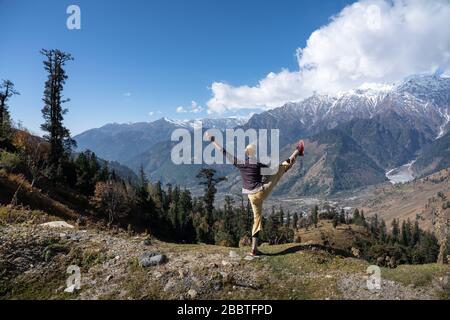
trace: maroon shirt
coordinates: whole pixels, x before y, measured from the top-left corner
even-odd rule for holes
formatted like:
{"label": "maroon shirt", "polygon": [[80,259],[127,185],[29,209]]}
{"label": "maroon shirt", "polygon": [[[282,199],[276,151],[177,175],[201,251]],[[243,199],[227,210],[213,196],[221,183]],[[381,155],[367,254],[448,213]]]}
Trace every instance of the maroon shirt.
{"label": "maroon shirt", "polygon": [[[261,168],[267,168],[268,166],[259,162],[255,163],[251,163],[247,157],[246,158],[244,163],[240,163],[236,157],[233,157],[233,165],[239,169],[241,176],[243,185],[243,189],[249,190],[250,191],[259,188],[263,185],[263,175],[261,175]],[[223,154],[227,157],[227,153],[225,149],[223,149]]]}

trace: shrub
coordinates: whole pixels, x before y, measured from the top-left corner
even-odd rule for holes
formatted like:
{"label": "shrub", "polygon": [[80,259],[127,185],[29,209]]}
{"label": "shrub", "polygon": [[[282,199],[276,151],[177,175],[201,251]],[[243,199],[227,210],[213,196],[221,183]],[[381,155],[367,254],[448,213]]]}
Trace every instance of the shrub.
{"label": "shrub", "polygon": [[4,169],[8,171],[9,172],[11,172],[20,167],[22,163],[21,162],[20,158],[17,154],[8,152],[6,151],[0,151],[0,169]]}

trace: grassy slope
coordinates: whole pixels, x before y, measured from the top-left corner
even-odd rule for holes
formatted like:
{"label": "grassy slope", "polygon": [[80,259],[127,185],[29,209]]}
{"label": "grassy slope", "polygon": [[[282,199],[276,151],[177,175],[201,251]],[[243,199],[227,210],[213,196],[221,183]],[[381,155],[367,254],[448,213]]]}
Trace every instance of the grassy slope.
{"label": "grassy slope", "polygon": [[340,224],[334,229],[330,220],[320,220],[317,227],[304,228],[298,229],[298,234],[301,238],[302,243],[309,243],[323,245],[329,245],[336,249],[345,250],[349,250],[353,245],[354,240],[357,238],[367,239],[370,235],[364,227],[356,225],[346,225]]}
{"label": "grassy slope", "polygon": [[[253,261],[229,258],[230,248],[202,244],[188,245],[165,243],[153,239],[151,247],[142,243],[143,235],[131,236],[123,232],[108,232],[95,229],[82,230],[55,230],[38,227],[32,222],[27,223],[0,225],[0,256],[9,256],[8,260],[0,260],[0,299],[173,299],[188,298],[187,293],[191,288],[197,291],[196,299],[327,299],[358,298],[357,294],[348,298],[340,285],[343,279],[358,277],[360,285],[365,283],[364,276],[369,264],[362,260],[336,255],[325,250],[320,246],[305,244],[291,244],[272,246],[264,246],[260,249],[267,254]],[[450,267],[431,264],[419,266],[401,266],[396,269],[382,269],[382,278],[395,281],[404,286],[413,284],[431,294],[433,279],[450,273]],[[63,292],[66,276],[65,269],[72,264],[80,265],[82,273],[82,290],[72,295]],[[166,253],[169,260],[166,264],[144,269],[137,264],[139,255],[147,251]],[[7,267],[28,258],[35,256],[31,269],[26,262],[22,272],[1,273],[5,270],[17,270],[19,266]],[[60,237],[61,231],[71,235],[81,235],[83,239],[75,241]],[[233,249],[243,259],[249,248]],[[448,298],[448,293],[439,293],[433,297]]]}

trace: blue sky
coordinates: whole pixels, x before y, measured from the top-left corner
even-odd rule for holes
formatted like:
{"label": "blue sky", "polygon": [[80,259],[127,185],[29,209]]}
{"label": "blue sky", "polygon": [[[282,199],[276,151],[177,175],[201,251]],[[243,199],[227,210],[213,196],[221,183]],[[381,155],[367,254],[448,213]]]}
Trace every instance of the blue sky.
{"label": "blue sky", "polygon": [[[211,85],[215,82],[229,83],[235,86],[254,86],[270,72],[279,72],[284,68],[298,71],[298,63],[295,55],[296,49],[305,47],[307,40],[313,31],[330,22],[329,18],[340,11],[351,1],[251,0],[201,0],[115,1],[97,0],[93,1],[37,0],[0,0],[0,30],[3,30],[0,53],[0,79],[11,79],[22,94],[10,100],[11,112],[15,120],[21,120],[24,126],[36,133],[40,132],[43,85],[46,77],[39,52],[40,48],[57,48],[71,53],[76,58],[66,66],[69,76],[64,93],[72,101],[67,104],[69,112],[66,116],[65,124],[74,134],[112,122],[128,122],[151,121],[164,116],[178,119],[206,117],[206,104],[212,96]],[[66,9],[71,3],[81,7],[81,30],[67,30],[66,25]],[[192,100],[203,107],[200,113],[176,113],[177,107],[190,108]],[[249,113],[249,109],[226,111],[222,116]]]}

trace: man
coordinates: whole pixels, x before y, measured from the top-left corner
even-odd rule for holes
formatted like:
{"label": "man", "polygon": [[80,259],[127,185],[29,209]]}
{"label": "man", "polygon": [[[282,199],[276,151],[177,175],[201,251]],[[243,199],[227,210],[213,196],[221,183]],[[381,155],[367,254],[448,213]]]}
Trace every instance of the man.
{"label": "man", "polygon": [[267,167],[267,165],[260,163],[256,160],[256,146],[253,144],[248,145],[245,150],[245,160],[241,163],[232,155],[216,142],[214,136],[210,136],[207,131],[205,135],[214,145],[217,149],[222,151],[225,156],[240,170],[243,186],[242,190],[243,194],[247,194],[253,210],[254,220],[252,231],[252,243],[251,256],[259,256],[260,254],[257,248],[258,244],[258,237],[259,233],[262,229],[262,211],[263,201],[268,197],[283,175],[286,172],[292,167],[298,155],[304,156],[304,141],[300,140],[297,144],[296,149],[291,156],[280,164],[277,173],[269,177],[267,181],[263,183],[263,175],[261,175],[261,168]]}

